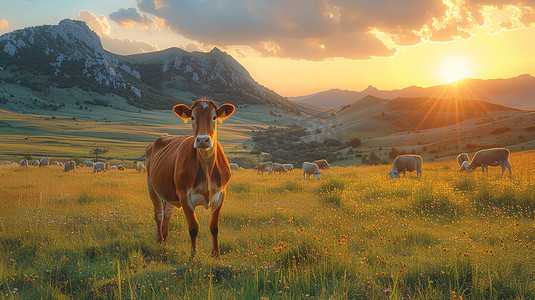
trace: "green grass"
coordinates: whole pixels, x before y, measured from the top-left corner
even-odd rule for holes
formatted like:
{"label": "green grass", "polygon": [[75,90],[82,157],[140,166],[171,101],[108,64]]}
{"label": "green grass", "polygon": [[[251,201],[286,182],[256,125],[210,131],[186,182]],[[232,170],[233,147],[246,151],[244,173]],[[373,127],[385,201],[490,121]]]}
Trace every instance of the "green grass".
{"label": "green grass", "polygon": [[152,207],[146,188],[146,174],[130,170],[93,174],[88,167],[66,175],[59,167],[39,168],[0,168],[0,298],[40,299],[58,298],[151,299],[156,298],[203,299],[295,299],[385,299],[391,290],[391,299],[535,299],[535,253],[532,248],[535,238],[534,202],[535,170],[532,163],[535,152],[512,153],[513,176],[500,177],[498,168],[491,168],[489,177],[480,173],[458,174],[453,161],[425,163],[421,180],[411,173],[404,178],[392,180],[388,176],[389,166],[333,168],[323,173],[321,180],[303,179],[300,171],[261,177],[253,170],[234,171],[220,218],[220,235],[221,261],[210,257],[211,238],[208,228],[209,211],[201,207],[196,208],[200,227],[197,256],[189,257],[190,245],[187,226],[181,210],[175,210],[171,220],[169,242],[163,245],[157,244]]}

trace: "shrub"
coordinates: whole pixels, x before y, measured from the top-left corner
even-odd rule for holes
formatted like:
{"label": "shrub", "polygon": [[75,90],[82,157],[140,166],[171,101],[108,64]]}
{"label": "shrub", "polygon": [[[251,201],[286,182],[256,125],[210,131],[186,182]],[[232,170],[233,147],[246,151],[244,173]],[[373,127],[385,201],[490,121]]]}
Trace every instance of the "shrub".
{"label": "shrub", "polygon": [[509,127],[505,126],[501,126],[501,127],[496,128],[489,133],[495,135],[502,134],[511,130]]}
{"label": "shrub", "polygon": [[349,145],[354,148],[359,147],[361,144],[361,140],[358,138],[353,138],[353,139],[349,141]]}

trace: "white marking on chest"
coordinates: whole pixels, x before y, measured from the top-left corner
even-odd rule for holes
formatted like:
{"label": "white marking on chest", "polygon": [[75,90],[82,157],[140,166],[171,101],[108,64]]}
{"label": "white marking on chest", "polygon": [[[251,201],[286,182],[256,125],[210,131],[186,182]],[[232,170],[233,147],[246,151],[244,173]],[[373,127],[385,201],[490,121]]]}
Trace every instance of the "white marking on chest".
{"label": "white marking on chest", "polygon": [[194,210],[196,206],[203,205],[206,209],[208,208],[208,204],[206,200],[204,195],[196,192],[198,191],[194,188],[192,188],[187,191],[187,198],[189,207]]}
{"label": "white marking on chest", "polygon": [[213,195],[210,201],[209,206],[215,209],[219,208],[221,206],[223,198],[223,195],[221,187],[219,187]]}

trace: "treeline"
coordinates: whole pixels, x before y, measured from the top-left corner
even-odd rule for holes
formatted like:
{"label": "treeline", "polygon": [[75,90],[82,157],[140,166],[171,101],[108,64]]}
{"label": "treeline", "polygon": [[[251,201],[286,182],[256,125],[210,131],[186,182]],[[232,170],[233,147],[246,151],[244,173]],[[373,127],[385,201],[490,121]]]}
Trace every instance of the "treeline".
{"label": "treeline", "polygon": [[344,143],[338,140],[330,138],[323,141],[324,142],[316,141],[304,142],[299,139],[307,134],[306,130],[301,125],[294,125],[287,128],[268,127],[266,130],[257,131],[253,131],[254,150],[250,153],[259,154],[262,152],[266,152],[270,154],[266,159],[274,162],[285,163],[291,163],[299,167],[303,162],[321,159],[326,159],[330,162],[342,159],[336,152],[349,146],[349,143]]}

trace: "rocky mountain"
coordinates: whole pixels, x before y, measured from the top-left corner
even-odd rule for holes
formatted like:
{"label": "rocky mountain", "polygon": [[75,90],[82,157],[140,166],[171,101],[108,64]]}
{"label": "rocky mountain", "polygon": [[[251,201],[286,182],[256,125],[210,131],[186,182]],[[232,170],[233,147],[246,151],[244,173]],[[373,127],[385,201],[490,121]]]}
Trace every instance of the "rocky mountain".
{"label": "rocky mountain", "polygon": [[371,85],[363,91],[351,91],[334,89],[305,96],[295,97],[290,99],[315,105],[325,107],[341,107],[352,103],[368,95],[386,99],[404,98],[431,97],[445,99],[472,99],[485,101],[491,103],[523,109],[535,109],[535,77],[526,74],[515,77],[506,79],[492,79],[488,80],[476,79],[464,79],[445,85],[441,85],[424,88],[415,86],[409,87],[399,90],[379,90]]}
{"label": "rocky mountain", "polygon": [[150,53],[125,56],[116,55],[103,49],[100,39],[84,22],[65,19],[57,25],[45,25],[17,30],[0,36],[0,79],[8,83],[21,85],[43,93],[52,88],[70,88],[77,87],[88,92],[116,95],[127,100],[129,104],[146,109],[167,109],[178,102],[189,103],[203,96],[218,102],[229,102],[235,104],[264,104],[281,107],[293,111],[298,112],[294,105],[276,93],[258,84],[250,75],[247,70],[229,55],[215,48],[208,53],[189,52],[176,48]]}

